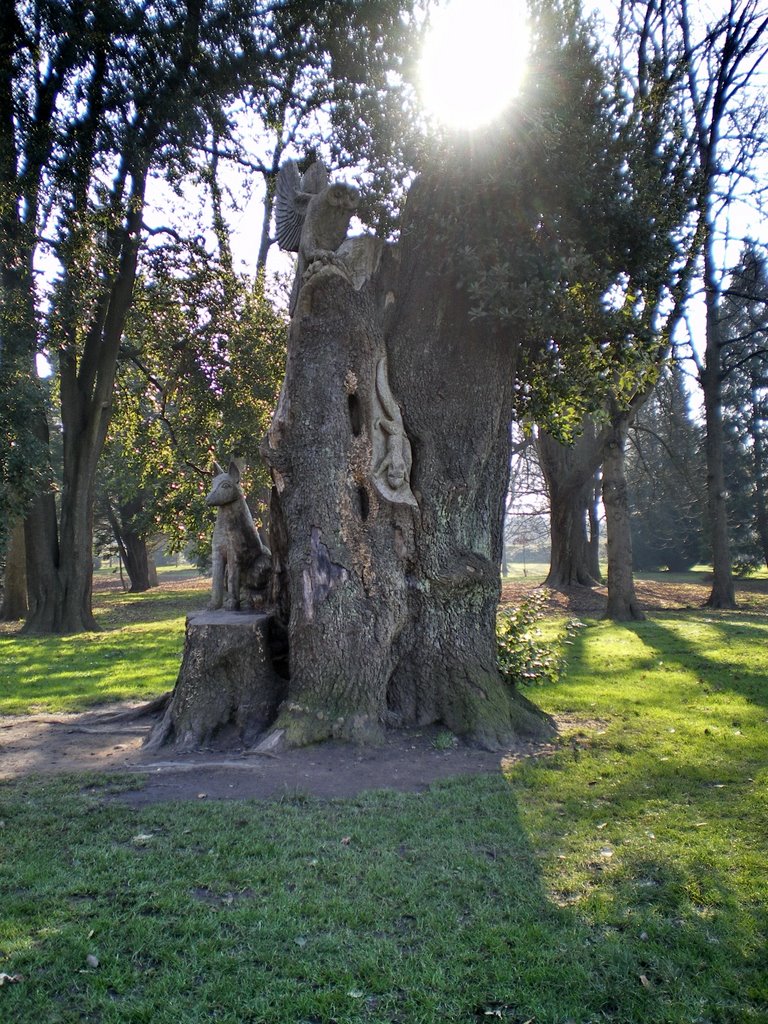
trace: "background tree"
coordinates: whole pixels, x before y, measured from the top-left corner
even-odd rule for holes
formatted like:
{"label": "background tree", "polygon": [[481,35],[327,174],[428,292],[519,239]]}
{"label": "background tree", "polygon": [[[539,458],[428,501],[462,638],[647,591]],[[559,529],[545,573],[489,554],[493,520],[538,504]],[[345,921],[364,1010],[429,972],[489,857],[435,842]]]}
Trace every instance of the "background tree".
{"label": "background tree", "polygon": [[[234,272],[227,244],[214,255],[193,242],[146,254],[133,306],[127,322],[116,381],[115,409],[100,468],[101,506],[113,520],[113,529],[129,551],[126,530],[142,565],[146,543],[162,532],[174,550],[185,549],[205,563],[210,549],[210,511],[204,503],[212,459],[239,458],[244,464],[243,477],[246,490],[264,503],[268,482],[258,451],[275,403],[284,366],[285,322],[264,296],[262,285]],[[129,558],[125,560],[133,588],[146,582],[133,577]]]}
{"label": "background tree", "polygon": [[[3,321],[13,329],[0,381],[7,395],[18,375],[29,382],[16,396],[29,395],[21,415],[13,414],[13,428],[38,442],[25,448],[40,453],[41,486],[31,485],[14,469],[13,476],[28,488],[13,491],[18,500],[44,489],[50,430],[34,373],[34,359],[44,342],[57,364],[63,443],[63,469],[58,503],[49,492],[33,503],[27,516],[27,564],[30,595],[29,631],[74,631],[95,625],[90,610],[91,544],[95,471],[108,427],[115,367],[135,279],[150,177],[156,173],[179,184],[189,169],[191,152],[206,147],[209,110],[245,88],[258,92],[284,62],[289,42],[313,31],[318,51],[326,55],[334,80],[367,81],[372,67],[390,66],[396,49],[384,43],[372,58],[364,52],[363,34],[368,42],[402,37],[406,30],[399,4],[298,3],[283,5],[196,1],[170,6],[134,7],[119,3],[37,0],[8,6],[0,40],[6,72],[0,84],[0,145],[2,204]],[[58,276],[44,306],[38,302],[32,269],[43,253],[58,266]]]}
{"label": "background tree", "polygon": [[768,15],[757,0],[728,0],[721,13],[714,13],[705,19],[697,6],[683,0],[670,3],[651,0],[639,7],[648,35],[656,39],[656,52],[677,84],[683,116],[680,144],[691,154],[692,182],[691,223],[695,225],[695,254],[700,272],[706,318],[705,335],[700,351],[695,337],[691,350],[703,394],[706,431],[708,515],[714,574],[708,606],[719,608],[735,608],[723,455],[722,398],[722,339],[719,312],[727,256],[721,226],[723,211],[730,209],[737,200],[744,201],[759,179],[759,160],[766,153],[765,103],[759,80],[768,38]]}
{"label": "background tree", "polygon": [[603,460],[603,440],[598,438],[598,426],[592,418],[585,418],[583,426],[575,440],[570,444],[564,444],[542,430],[538,431],[536,444],[542,471],[546,483],[550,506],[550,531],[551,547],[550,564],[546,584],[556,589],[574,586],[594,586],[600,577],[594,574],[594,562],[590,548],[589,511],[594,499],[594,477]]}
{"label": "background tree", "polygon": [[502,566],[502,576],[508,576],[511,561],[522,559],[524,566],[529,555],[540,556],[540,551],[549,549],[549,511],[546,487],[536,451],[533,433],[513,422],[509,482],[505,507],[504,530],[504,556]]}
{"label": "background tree", "polygon": [[768,470],[766,464],[766,446],[768,438],[768,271],[764,253],[754,244],[747,244],[724,292],[718,312],[721,344],[724,435],[726,456],[726,481],[732,515],[731,534],[736,564],[742,568],[753,567],[761,562],[768,565]]}
{"label": "background tree", "polygon": [[648,401],[639,412],[630,432],[628,455],[628,477],[630,481],[634,561],[637,568],[647,570],[666,568],[674,572],[686,571],[702,557],[704,542],[705,476],[702,429],[692,421],[688,409],[688,396],[681,367],[673,362],[664,372]]}
{"label": "background tree", "polygon": [[[649,394],[667,352],[691,271],[692,230],[688,222],[690,167],[687,151],[679,145],[681,112],[672,77],[656,57],[653,40],[645,28],[622,18],[618,24],[609,116],[615,126],[611,146],[616,165],[610,209],[611,223],[604,231],[601,272],[590,272],[591,291],[570,287],[562,295],[571,317],[554,326],[551,342],[527,361],[528,391],[521,396],[542,425],[547,457],[542,460],[552,501],[551,585],[591,584],[599,573],[594,545],[587,545],[586,524],[589,507],[594,508],[594,477],[601,465],[609,554],[608,615],[619,619],[640,617],[632,581],[631,538],[624,463],[626,435],[633,418]],[[596,418],[574,443],[570,439],[579,417],[591,411]],[[542,386],[549,406],[544,416],[536,414],[537,388]],[[552,404],[553,384],[565,388],[565,398]],[[570,446],[560,451],[558,441]]]}

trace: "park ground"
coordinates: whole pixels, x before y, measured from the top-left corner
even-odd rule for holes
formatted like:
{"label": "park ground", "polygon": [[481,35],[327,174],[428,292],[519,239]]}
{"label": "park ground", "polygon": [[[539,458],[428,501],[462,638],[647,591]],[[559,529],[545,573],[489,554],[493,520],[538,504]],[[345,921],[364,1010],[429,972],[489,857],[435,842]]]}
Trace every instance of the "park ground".
{"label": "park ground", "polygon": [[[108,719],[118,708],[140,704],[171,686],[180,657],[185,613],[204,602],[204,580],[170,574],[156,592],[128,596],[101,575],[96,604],[102,632],[77,638],[23,638],[8,627],[0,636],[0,835],[3,900],[0,906],[0,1020],[53,1024],[74,1022],[388,1024],[494,1021],[530,1024],[768,1024],[768,798],[768,580],[742,581],[738,613],[702,611],[708,581],[702,573],[638,581],[650,620],[624,627],[600,621],[601,592],[551,595],[542,633],[552,643],[565,643],[567,665],[559,681],[525,691],[559,721],[560,736],[545,747],[522,746],[501,756],[470,751],[439,728],[395,736],[378,752],[326,746],[266,759],[216,750],[185,758],[145,758],[139,745],[148,723]],[[515,602],[540,581],[534,572],[505,581],[504,598]]]}

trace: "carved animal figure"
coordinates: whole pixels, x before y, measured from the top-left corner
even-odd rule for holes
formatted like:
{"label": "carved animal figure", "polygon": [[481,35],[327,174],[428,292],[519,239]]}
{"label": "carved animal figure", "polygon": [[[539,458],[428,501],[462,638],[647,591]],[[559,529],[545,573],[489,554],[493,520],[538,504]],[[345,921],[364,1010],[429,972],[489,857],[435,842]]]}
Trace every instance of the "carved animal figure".
{"label": "carved animal figure", "polygon": [[373,404],[373,460],[372,473],[375,486],[381,495],[391,502],[408,504],[417,507],[417,502],[410,488],[410,474],[412,463],[412,452],[410,442],[405,431],[400,409],[392,394],[388,379],[386,358],[381,358],[377,364]]}
{"label": "carved animal figure", "polygon": [[213,486],[206,498],[206,504],[217,508],[218,512],[213,535],[212,564],[212,592],[209,610],[216,610],[222,607],[230,611],[240,609],[244,594],[246,603],[251,607],[260,606],[265,602],[271,571],[271,553],[259,536],[240,485],[240,471],[233,461],[226,472],[218,463],[213,462]]}
{"label": "carved animal figure", "polygon": [[276,226],[278,242],[283,250],[298,252],[297,268],[290,302],[289,311],[293,314],[301,287],[306,275],[318,265],[325,266],[334,263],[334,254],[346,237],[350,220],[356,209],[359,198],[358,188],[342,183],[328,184],[328,174],[322,164],[315,162],[301,178],[295,161],[285,161],[278,174],[276,201]]}

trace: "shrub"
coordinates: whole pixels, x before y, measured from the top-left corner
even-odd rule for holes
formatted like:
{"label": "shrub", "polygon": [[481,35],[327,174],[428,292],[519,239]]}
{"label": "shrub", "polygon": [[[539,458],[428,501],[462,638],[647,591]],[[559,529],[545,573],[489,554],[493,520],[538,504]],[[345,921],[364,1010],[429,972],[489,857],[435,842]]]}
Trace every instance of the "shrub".
{"label": "shrub", "polygon": [[496,627],[497,649],[497,664],[502,675],[511,686],[521,683],[530,685],[556,682],[562,672],[565,661],[562,645],[569,642],[574,633],[583,624],[572,618],[566,628],[566,636],[553,642],[546,641],[536,623],[543,617],[547,594],[541,591],[535,591],[515,608],[505,609],[499,613]]}

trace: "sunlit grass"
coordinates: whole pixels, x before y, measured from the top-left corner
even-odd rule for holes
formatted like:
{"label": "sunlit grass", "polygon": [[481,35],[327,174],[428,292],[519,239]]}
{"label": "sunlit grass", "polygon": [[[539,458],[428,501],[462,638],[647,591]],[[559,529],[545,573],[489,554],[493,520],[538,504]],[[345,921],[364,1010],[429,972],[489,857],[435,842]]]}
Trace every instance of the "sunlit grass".
{"label": "sunlit grass", "polygon": [[182,585],[171,583],[146,593],[134,595],[115,590],[97,592],[94,597],[94,611],[102,631],[68,636],[32,637],[6,631],[0,634],[0,714],[77,711],[97,703],[129,699],[151,698],[173,687],[182,653],[186,613],[204,605],[209,582],[199,578]]}
{"label": "sunlit grass", "polygon": [[4,897],[0,914],[0,972],[23,979],[0,989],[3,1018],[18,1024],[74,1021],[257,1024],[280,1022],[323,1024],[476,1024],[483,1020],[517,1024],[764,1024],[768,1019],[768,883],[765,870],[768,770],[768,616],[689,612],[664,614],[632,626],[591,622],[573,638],[567,672],[558,684],[526,691],[561,720],[562,740],[555,755],[516,764],[503,776],[453,780],[422,794],[380,793],[324,804],[295,793],[281,802],[181,803],[133,811],[109,796],[120,777],[18,783],[0,787]]}

